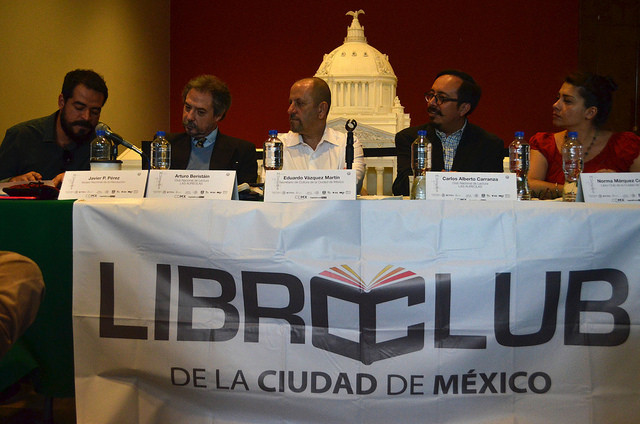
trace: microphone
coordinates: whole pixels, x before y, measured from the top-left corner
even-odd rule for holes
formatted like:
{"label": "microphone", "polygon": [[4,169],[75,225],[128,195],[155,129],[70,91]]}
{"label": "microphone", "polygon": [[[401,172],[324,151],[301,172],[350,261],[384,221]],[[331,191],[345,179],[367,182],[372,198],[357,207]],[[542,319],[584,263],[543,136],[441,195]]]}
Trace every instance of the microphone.
{"label": "microphone", "polygon": [[345,157],[346,165],[347,169],[352,169],[352,165],[354,160],[354,137],[353,132],[357,126],[357,122],[352,119],[346,120],[345,128],[347,132],[346,150]]}
{"label": "microphone", "polygon": [[105,131],[105,136],[113,141],[126,147],[134,151],[140,155],[148,159],[147,155],[141,150],[137,147],[129,142],[125,140],[119,135],[113,132],[107,124],[99,122],[95,129],[96,131],[101,130]]}

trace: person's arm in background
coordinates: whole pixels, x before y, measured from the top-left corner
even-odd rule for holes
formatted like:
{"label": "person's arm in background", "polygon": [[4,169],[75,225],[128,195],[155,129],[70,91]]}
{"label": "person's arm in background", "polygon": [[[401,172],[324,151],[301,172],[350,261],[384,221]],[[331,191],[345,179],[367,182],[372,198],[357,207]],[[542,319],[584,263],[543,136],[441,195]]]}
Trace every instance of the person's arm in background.
{"label": "person's arm in background", "polygon": [[40,268],[30,259],[13,252],[1,251],[0,256],[0,358],[4,355],[15,341],[19,338],[35,319],[44,294],[44,283]]}
{"label": "person's arm in background", "polygon": [[412,173],[411,160],[411,150],[410,146],[413,141],[406,133],[401,131],[395,135],[396,154],[397,156],[397,175],[393,183],[393,194],[407,196],[409,195],[409,177]]}

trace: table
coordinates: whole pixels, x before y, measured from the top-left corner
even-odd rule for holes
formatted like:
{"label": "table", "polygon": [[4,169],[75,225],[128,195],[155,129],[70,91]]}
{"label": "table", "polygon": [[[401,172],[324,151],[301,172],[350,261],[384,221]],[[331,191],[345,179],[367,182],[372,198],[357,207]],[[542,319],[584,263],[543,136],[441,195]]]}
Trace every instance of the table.
{"label": "table", "polygon": [[123,201],[87,201],[74,204],[74,325],[78,422],[130,424],[189,422],[193,424],[216,422],[253,423],[420,423],[426,421],[442,423],[496,422],[637,424],[640,365],[640,207],[632,205],[594,205],[551,202],[379,201],[339,201],[278,204],[227,201],[146,199]]}

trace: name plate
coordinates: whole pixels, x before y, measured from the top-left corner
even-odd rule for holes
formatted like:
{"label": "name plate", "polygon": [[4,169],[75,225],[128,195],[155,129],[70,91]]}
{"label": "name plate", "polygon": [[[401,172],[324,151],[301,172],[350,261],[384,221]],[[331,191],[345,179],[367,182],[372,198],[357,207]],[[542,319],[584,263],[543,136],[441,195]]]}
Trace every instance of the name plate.
{"label": "name plate", "polygon": [[207,170],[151,170],[147,187],[147,197],[162,198],[205,199],[234,200],[238,200],[238,191],[235,171]]}
{"label": "name plate", "polygon": [[517,200],[516,178],[515,174],[509,173],[483,173],[461,172],[426,172],[426,199],[476,200],[485,201],[506,200]]}
{"label": "name plate", "polygon": [[145,188],[147,176],[147,171],[139,170],[119,171],[121,170],[112,171],[66,171],[58,199],[84,199],[107,198],[140,198],[144,197]]}
{"label": "name plate", "polygon": [[278,171],[270,170],[265,173],[264,202],[294,202],[312,200],[356,200],[356,170],[288,170]]}
{"label": "name plate", "polygon": [[580,177],[580,183],[582,196],[584,202],[597,203],[611,203],[640,202],[640,173],[582,173]]}

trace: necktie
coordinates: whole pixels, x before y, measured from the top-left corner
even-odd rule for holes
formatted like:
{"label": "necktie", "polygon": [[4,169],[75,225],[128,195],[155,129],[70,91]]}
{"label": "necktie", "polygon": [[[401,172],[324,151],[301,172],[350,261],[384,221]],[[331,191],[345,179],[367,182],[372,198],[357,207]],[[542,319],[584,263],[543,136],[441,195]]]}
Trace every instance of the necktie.
{"label": "necktie", "polygon": [[204,147],[204,144],[206,140],[206,138],[198,138],[200,139],[196,139],[196,147],[200,148]]}

